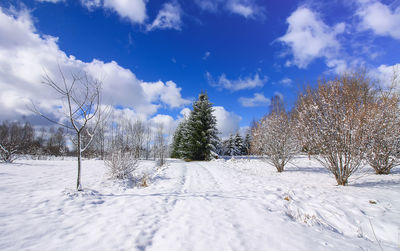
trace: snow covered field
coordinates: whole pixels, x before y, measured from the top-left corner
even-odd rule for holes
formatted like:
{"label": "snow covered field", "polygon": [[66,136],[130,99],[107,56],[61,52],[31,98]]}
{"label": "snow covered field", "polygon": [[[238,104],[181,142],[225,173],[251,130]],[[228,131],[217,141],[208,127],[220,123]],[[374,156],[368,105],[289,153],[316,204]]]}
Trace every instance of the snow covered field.
{"label": "snow covered field", "polygon": [[[333,177],[317,163],[300,156],[283,173],[277,173],[274,168],[258,160],[236,160],[186,163],[178,160],[172,160],[152,179],[149,187],[133,187],[108,180],[102,160],[88,160],[83,162],[82,182],[85,191],[79,194],[74,191],[76,174],[76,163],[72,160],[17,160],[15,164],[0,164],[0,250],[222,250],[379,250],[378,239],[384,250],[400,250],[400,169],[396,168],[390,176],[376,176],[369,168],[364,169],[363,174],[354,176],[347,187],[337,186]],[[142,162],[142,170],[151,170],[154,166],[153,162]]]}

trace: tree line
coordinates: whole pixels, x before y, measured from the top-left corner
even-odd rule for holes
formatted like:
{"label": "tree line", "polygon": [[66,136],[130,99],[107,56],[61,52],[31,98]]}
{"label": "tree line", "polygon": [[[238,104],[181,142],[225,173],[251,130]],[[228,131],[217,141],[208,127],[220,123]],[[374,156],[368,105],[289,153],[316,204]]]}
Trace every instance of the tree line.
{"label": "tree line", "polygon": [[[156,159],[159,165],[163,165],[168,149],[166,142],[164,129],[161,124],[154,125],[140,121],[134,121],[128,118],[113,113],[111,107],[102,104],[101,82],[88,76],[85,72],[73,73],[65,75],[59,66],[60,77],[56,78],[45,74],[42,79],[42,83],[60,96],[63,102],[60,108],[60,117],[56,119],[45,114],[33,103],[30,110],[57,126],[57,129],[50,128],[49,130],[42,129],[36,130],[28,123],[22,126],[17,122],[3,122],[0,126],[0,160],[11,163],[21,154],[44,155],[71,155],[77,157],[77,183],[76,187],[78,191],[82,191],[81,178],[82,157],[97,157],[104,160],[110,174],[114,178],[128,178],[137,167],[138,159],[142,158],[147,159],[151,158]],[[71,144],[67,147],[67,139]]]}
{"label": "tree line", "polygon": [[63,155],[70,154],[70,150],[66,146],[67,135],[73,146],[74,156],[78,156],[78,167],[77,190],[81,189],[80,180],[81,156],[98,157],[105,160],[113,177],[123,178],[135,169],[140,158],[157,159],[159,165],[163,165],[170,148],[172,157],[188,160],[209,160],[223,154],[230,156],[252,154],[261,156],[282,172],[289,161],[297,154],[303,152],[316,159],[334,175],[339,185],[346,185],[350,176],[366,163],[373,167],[377,174],[387,174],[400,163],[400,94],[394,87],[400,83],[395,73],[390,88],[382,88],[364,71],[345,73],[330,79],[321,78],[314,86],[308,86],[299,94],[294,108],[287,112],[279,95],[271,99],[270,112],[252,125],[249,133],[243,138],[237,133],[224,140],[220,140],[212,105],[206,93],[201,93],[194,103],[190,114],[181,121],[174,134],[171,147],[168,146],[164,129],[159,125],[155,128],[144,122],[131,120],[111,114],[108,108],[101,105],[101,83],[87,77],[72,74],[70,83],[60,70],[61,82],[57,82],[45,75],[43,82],[61,95],[64,101],[65,118],[57,121],[45,116],[33,105],[33,111],[59,126],[55,129],[36,131],[29,123],[3,122],[0,126],[0,156],[2,161],[11,162],[20,154],[40,154]]}
{"label": "tree line", "polygon": [[66,145],[65,132],[63,128],[51,128],[47,131],[46,128],[35,129],[29,122],[22,124],[17,121],[12,122],[4,121],[0,126],[0,157],[3,162],[12,162],[16,158],[18,154],[28,154],[37,156],[46,155],[51,155],[58,156],[71,154]]}

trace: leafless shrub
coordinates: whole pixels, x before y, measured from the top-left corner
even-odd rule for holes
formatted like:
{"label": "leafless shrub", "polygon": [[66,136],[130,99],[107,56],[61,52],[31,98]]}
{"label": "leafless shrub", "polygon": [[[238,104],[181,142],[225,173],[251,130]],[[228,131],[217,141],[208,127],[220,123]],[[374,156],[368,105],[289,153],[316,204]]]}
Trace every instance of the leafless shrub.
{"label": "leafless shrub", "polygon": [[[370,132],[368,136],[368,147],[366,153],[367,161],[377,174],[389,174],[392,168],[400,164],[399,158],[400,156],[400,111],[399,107],[400,103],[400,97],[398,93],[394,92],[392,88],[388,90],[379,92],[373,106],[370,110],[370,117],[369,128]],[[393,79],[393,84],[396,84],[396,75]]]}
{"label": "leafless shrub", "polygon": [[279,111],[274,111],[260,120],[252,129],[252,136],[251,149],[252,153],[266,157],[265,160],[269,162],[276,167],[277,171],[280,172],[284,171],[285,166],[294,156],[298,151],[298,143],[294,134],[292,124],[289,115],[283,110]]}
{"label": "leafless shrub", "polygon": [[371,135],[369,119],[374,94],[371,90],[371,80],[366,77],[365,72],[358,72],[341,75],[330,81],[323,79],[318,81],[318,86],[314,89],[308,87],[304,93],[300,95],[296,109],[297,127],[298,137],[303,146],[306,145],[310,153],[319,153],[313,156],[325,167],[334,174],[338,185],[346,185],[350,176],[360,167],[364,158],[368,141],[368,136]]}
{"label": "leafless shrub", "polygon": [[105,164],[108,169],[110,176],[115,179],[128,179],[132,177],[132,174],[136,169],[138,165],[138,160],[134,155],[134,153],[130,152],[123,152],[122,150],[118,150],[109,154],[105,159]]}
{"label": "leafless shrub", "polygon": [[132,173],[137,169],[139,161],[139,157],[136,146],[138,141],[137,137],[142,137],[143,135],[139,133],[135,129],[140,122],[132,123],[129,119],[122,117],[113,117],[113,120],[111,130],[110,141],[107,148],[108,153],[105,158],[105,164],[108,169],[111,178],[118,179],[128,179],[132,178]]}

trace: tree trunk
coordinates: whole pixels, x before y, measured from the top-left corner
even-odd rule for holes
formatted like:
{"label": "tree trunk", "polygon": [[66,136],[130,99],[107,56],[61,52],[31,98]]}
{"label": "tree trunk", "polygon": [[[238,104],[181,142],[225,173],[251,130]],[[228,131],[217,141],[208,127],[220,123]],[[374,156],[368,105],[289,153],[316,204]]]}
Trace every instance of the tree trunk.
{"label": "tree trunk", "polygon": [[77,145],[78,163],[78,168],[77,185],[77,189],[78,191],[82,191],[81,182],[81,136],[79,131],[77,134]]}

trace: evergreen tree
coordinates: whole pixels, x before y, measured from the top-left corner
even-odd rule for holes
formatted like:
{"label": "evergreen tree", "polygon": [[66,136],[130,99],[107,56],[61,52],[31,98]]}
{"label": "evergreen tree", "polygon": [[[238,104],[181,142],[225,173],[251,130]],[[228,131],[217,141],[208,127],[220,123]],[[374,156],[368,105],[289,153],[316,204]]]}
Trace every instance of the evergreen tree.
{"label": "evergreen tree", "polygon": [[250,133],[247,133],[244,140],[243,144],[242,153],[244,155],[249,155],[250,153],[251,137]]}
{"label": "evergreen tree", "polygon": [[225,142],[226,150],[225,155],[230,156],[234,156],[235,154],[235,141],[232,134],[231,133],[229,137]]}
{"label": "evergreen tree", "polygon": [[235,136],[234,143],[234,154],[232,155],[239,156],[237,155],[242,155],[243,151],[243,140],[240,134],[237,132]]}
{"label": "evergreen tree", "polygon": [[172,158],[180,158],[179,149],[179,145],[182,139],[182,137],[181,122],[176,129],[174,133],[172,146],[170,147],[172,148],[170,156]]}
{"label": "evergreen tree", "polygon": [[217,141],[216,149],[215,153],[218,155],[225,155],[225,148],[224,143],[219,137],[218,139],[218,143]]}
{"label": "evergreen tree", "polygon": [[183,156],[182,152],[184,136],[185,129],[186,123],[186,117],[178,126],[175,131],[173,138],[172,148],[171,153],[171,157],[174,158],[182,158]]}
{"label": "evergreen tree", "polygon": [[216,155],[216,148],[218,144],[218,131],[216,127],[216,119],[213,113],[212,103],[209,102],[207,93],[200,93],[198,100],[193,103],[193,108],[187,122],[183,135],[182,150],[182,157],[186,159],[195,160],[207,160],[211,159],[212,155]]}

